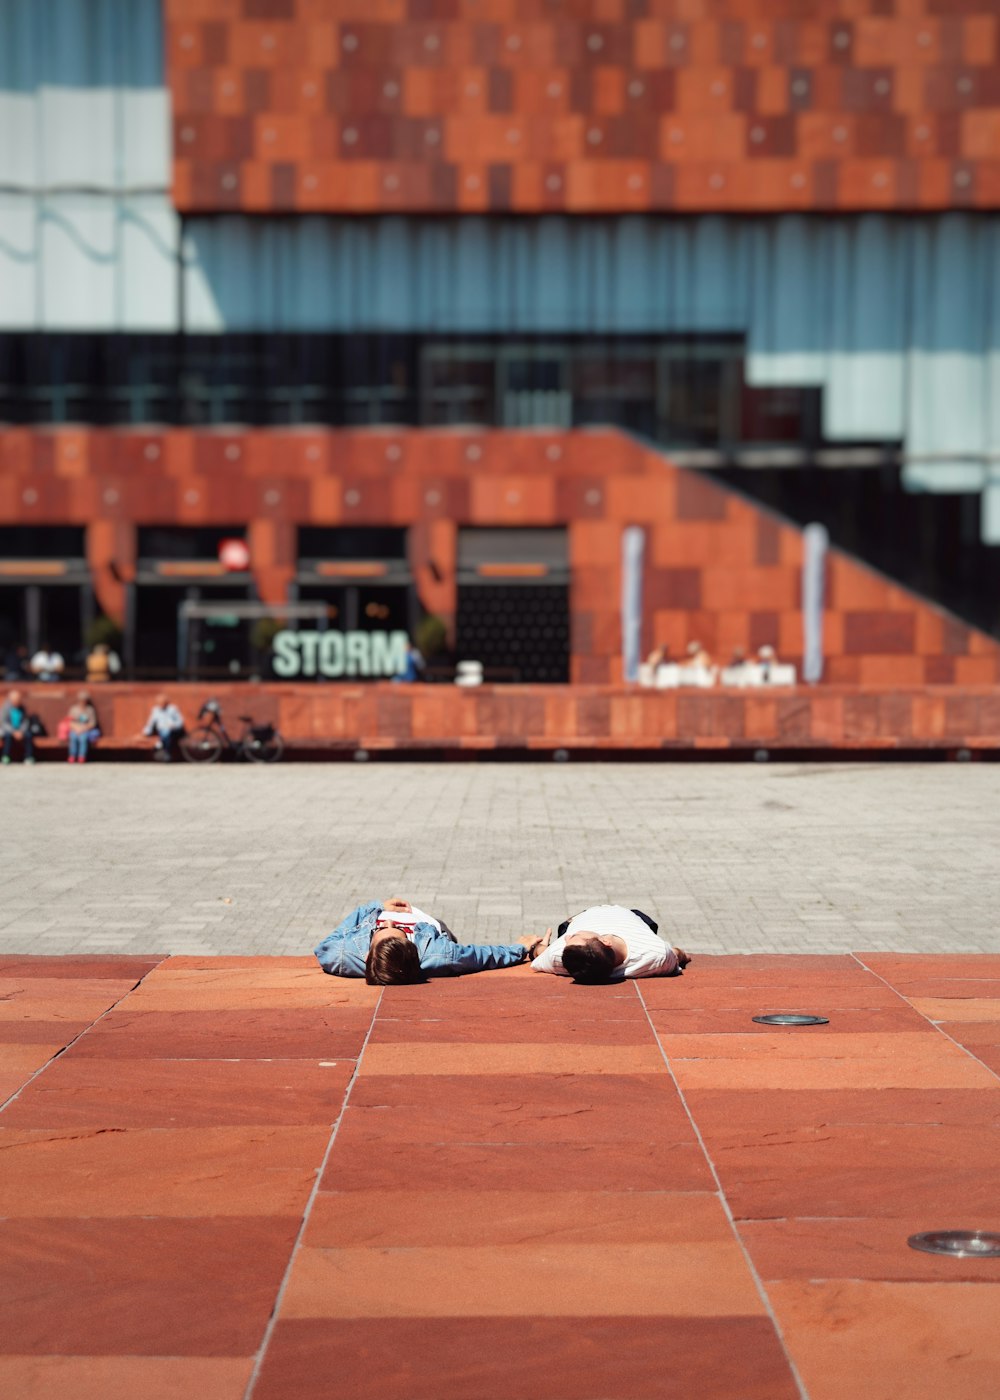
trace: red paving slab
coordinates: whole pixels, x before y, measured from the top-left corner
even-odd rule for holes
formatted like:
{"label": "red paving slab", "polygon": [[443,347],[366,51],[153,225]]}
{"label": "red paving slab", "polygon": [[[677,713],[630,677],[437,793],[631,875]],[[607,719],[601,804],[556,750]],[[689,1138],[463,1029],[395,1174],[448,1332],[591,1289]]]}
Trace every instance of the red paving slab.
{"label": "red paving slab", "polygon": [[[589,989],[522,969],[411,988],[380,989],[324,977],[309,959],[0,959],[0,1219],[0,1286],[8,1325],[0,1336],[0,1392],[24,1399],[200,1396],[309,1400],[336,1391],[357,1400],[688,1400],[856,1400],[856,1396],[993,1400],[1000,1367],[1000,1262],[942,1259],[909,1250],[906,1236],[921,1229],[1000,1228],[995,1186],[1000,1099],[1000,957],[697,957],[683,978]],[[823,1011],[829,1026],[776,1032],[749,1019],[763,1009]]]}

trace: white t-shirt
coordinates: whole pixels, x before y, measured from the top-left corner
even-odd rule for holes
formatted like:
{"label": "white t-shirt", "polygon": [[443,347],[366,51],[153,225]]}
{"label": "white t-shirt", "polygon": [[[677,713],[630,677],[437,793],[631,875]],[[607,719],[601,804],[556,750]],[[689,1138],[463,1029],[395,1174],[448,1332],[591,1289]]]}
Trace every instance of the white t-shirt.
{"label": "white t-shirt", "polygon": [[420,910],[416,906],[411,906],[411,910],[407,912],[382,910],[380,916],[388,918],[393,924],[406,928],[411,928],[418,923],[424,923],[429,924],[435,928],[439,934],[443,931],[440,922],[428,914]]}
{"label": "white t-shirt", "polygon": [[30,668],[36,676],[55,675],[61,674],[64,669],[64,659],[57,651],[47,652],[40,649],[31,659]]}
{"label": "white t-shirt", "polygon": [[569,976],[562,963],[562,951],[569,936],[584,931],[604,936],[613,935],[625,941],[627,951],[625,961],[612,971],[612,980],[653,976],[673,970],[677,964],[677,955],[646,923],[630,910],[621,906],[604,905],[589,908],[571,920],[565,934],[553,941],[532,963],[533,970]]}

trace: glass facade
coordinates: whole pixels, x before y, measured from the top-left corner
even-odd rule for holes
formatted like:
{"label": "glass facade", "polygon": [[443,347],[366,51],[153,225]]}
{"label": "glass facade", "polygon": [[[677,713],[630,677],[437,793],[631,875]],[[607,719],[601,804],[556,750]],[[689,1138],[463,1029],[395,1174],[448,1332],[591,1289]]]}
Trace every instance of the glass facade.
{"label": "glass facade", "polygon": [[804,447],[820,445],[821,392],[818,388],[752,387],[746,381],[744,345],[740,337],[556,336],[425,336],[394,334],[222,334],[218,335],[38,334],[0,334],[0,423],[41,425],[79,422],[103,426],[148,424],[283,426],[307,424],[535,427],[620,426],[669,447],[716,447],[755,442],[793,442]]}

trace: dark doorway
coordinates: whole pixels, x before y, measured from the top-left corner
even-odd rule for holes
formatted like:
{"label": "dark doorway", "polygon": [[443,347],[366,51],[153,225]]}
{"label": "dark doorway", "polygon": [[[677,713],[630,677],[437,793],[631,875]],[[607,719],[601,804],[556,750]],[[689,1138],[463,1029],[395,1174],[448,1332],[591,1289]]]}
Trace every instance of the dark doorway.
{"label": "dark doorway", "polygon": [[469,583],[459,587],[456,631],[458,659],[481,661],[485,682],[540,683],[566,683],[569,679],[569,588],[563,584]]}

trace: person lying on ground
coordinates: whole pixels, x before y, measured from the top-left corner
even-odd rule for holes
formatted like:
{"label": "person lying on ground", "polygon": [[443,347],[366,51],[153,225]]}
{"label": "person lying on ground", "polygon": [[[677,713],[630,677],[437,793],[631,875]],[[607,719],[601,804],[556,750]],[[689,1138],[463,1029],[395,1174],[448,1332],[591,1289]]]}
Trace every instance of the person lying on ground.
{"label": "person lying on ground", "polygon": [[678,975],[691,959],[682,949],[669,946],[659,935],[657,923],[643,912],[614,905],[599,905],[587,909],[560,924],[555,938],[549,928],[532,963],[533,970],[571,977],[577,982],[591,984],[612,982],[636,978]]}
{"label": "person lying on ground", "polygon": [[541,947],[543,939],[526,937],[509,944],[491,945],[466,945],[458,943],[443,923],[401,899],[368,902],[352,910],[329,936],[314,949],[324,973],[349,977],[363,977],[371,985],[413,984],[437,976],[448,976],[506,967],[528,962]]}

